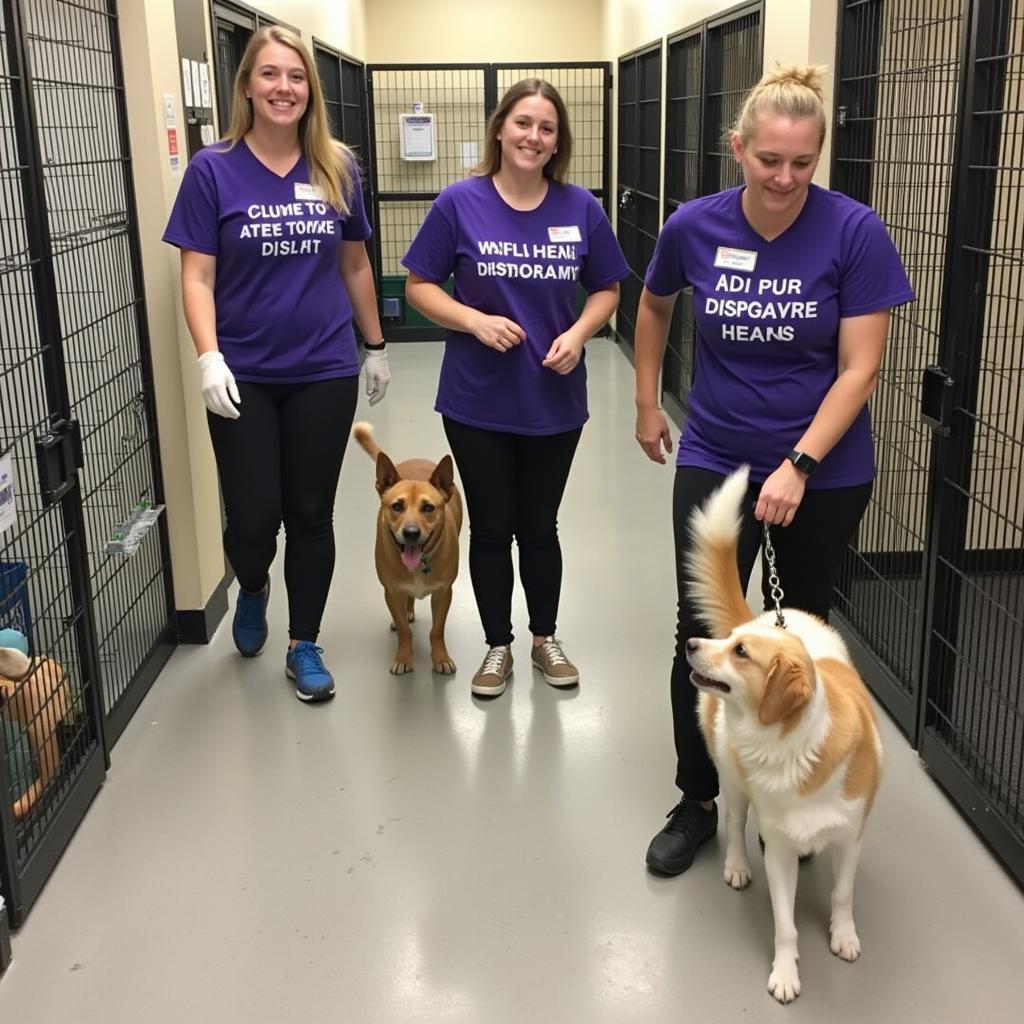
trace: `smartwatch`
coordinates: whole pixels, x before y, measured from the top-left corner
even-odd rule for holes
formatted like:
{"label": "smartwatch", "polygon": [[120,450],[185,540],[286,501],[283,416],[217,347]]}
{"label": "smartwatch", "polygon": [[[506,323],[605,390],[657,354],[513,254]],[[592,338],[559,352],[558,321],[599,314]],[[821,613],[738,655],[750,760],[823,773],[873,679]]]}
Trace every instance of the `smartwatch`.
{"label": "smartwatch", "polygon": [[803,475],[809,476],[815,471],[818,466],[818,460],[806,453],[793,449],[788,454],[786,457]]}

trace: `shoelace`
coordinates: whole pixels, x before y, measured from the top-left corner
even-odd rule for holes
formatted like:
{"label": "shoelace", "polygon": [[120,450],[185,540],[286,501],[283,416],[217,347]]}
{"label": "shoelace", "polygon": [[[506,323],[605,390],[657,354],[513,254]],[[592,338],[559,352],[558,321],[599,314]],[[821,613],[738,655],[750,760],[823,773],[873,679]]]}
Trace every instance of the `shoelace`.
{"label": "shoelace", "polygon": [[569,661],[557,640],[551,638],[543,642],[541,646],[543,654],[547,661],[553,666],[568,665]]}
{"label": "shoelace", "polygon": [[241,628],[261,628],[263,624],[263,616],[265,591],[254,595],[241,590],[239,600],[239,624]]}
{"label": "shoelace", "polygon": [[666,816],[671,821],[667,827],[670,831],[689,832],[696,823],[696,813],[692,805],[688,804],[684,799],[677,804]]}
{"label": "shoelace", "polygon": [[295,671],[301,671],[312,669],[318,671],[325,671],[320,655],[324,652],[322,648],[310,642],[304,642],[297,645],[292,651],[292,655]]}
{"label": "shoelace", "polygon": [[481,674],[501,674],[508,651],[503,647],[493,647],[488,652],[485,658]]}

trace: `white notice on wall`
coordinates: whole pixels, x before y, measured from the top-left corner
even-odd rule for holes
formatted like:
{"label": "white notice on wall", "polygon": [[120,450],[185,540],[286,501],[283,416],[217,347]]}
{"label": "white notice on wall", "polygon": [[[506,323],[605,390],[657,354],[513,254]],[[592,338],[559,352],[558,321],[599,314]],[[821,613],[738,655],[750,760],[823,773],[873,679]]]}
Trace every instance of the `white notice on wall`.
{"label": "white notice on wall", "polygon": [[190,67],[192,84],[193,100],[195,106],[201,106],[201,92],[200,83],[199,62],[194,61],[190,61]]}
{"label": "white notice on wall", "polygon": [[6,532],[9,528],[15,524],[17,517],[17,509],[14,474],[12,458],[8,455],[0,459],[0,533]]}
{"label": "white notice on wall", "polygon": [[465,168],[472,168],[476,166],[479,161],[478,148],[478,144],[476,141],[460,142],[460,158],[461,166]]}
{"label": "white notice on wall", "polygon": [[183,93],[183,103],[186,108],[194,105],[192,88],[191,67],[191,61],[186,58],[181,58]]}
{"label": "white notice on wall", "polygon": [[400,154],[402,159],[411,161],[422,160],[432,160],[436,158],[434,137],[434,118],[432,114],[400,114]]}
{"label": "white notice on wall", "polygon": [[209,64],[203,61],[199,66],[200,85],[201,107],[206,108],[211,108],[211,98],[209,72]]}
{"label": "white notice on wall", "polygon": [[175,99],[172,93],[163,93],[164,125],[166,129],[171,129],[176,127],[176,112]]}

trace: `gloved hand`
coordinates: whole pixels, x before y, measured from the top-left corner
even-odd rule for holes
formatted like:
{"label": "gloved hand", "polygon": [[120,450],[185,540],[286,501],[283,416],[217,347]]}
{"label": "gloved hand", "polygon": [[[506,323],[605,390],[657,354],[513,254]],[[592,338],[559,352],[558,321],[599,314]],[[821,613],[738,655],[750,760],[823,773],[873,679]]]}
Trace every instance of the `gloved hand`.
{"label": "gloved hand", "polygon": [[201,374],[201,388],[205,404],[210,411],[217,415],[231,419],[239,419],[240,413],[237,407],[240,403],[240,397],[235,380],[220,351],[210,351],[198,357],[198,364]]}
{"label": "gloved hand", "polygon": [[366,350],[362,368],[362,375],[365,380],[365,388],[371,408],[384,398],[391,378],[386,350],[377,351]]}

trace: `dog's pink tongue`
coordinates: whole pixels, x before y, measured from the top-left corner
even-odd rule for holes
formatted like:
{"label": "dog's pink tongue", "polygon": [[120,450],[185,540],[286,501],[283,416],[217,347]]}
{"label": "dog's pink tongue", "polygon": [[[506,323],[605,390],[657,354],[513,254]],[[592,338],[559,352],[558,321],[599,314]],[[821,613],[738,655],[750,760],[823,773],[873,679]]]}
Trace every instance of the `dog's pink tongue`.
{"label": "dog's pink tongue", "polygon": [[401,556],[403,563],[409,571],[414,571],[419,568],[422,560],[422,546],[417,546],[407,545],[403,547]]}

